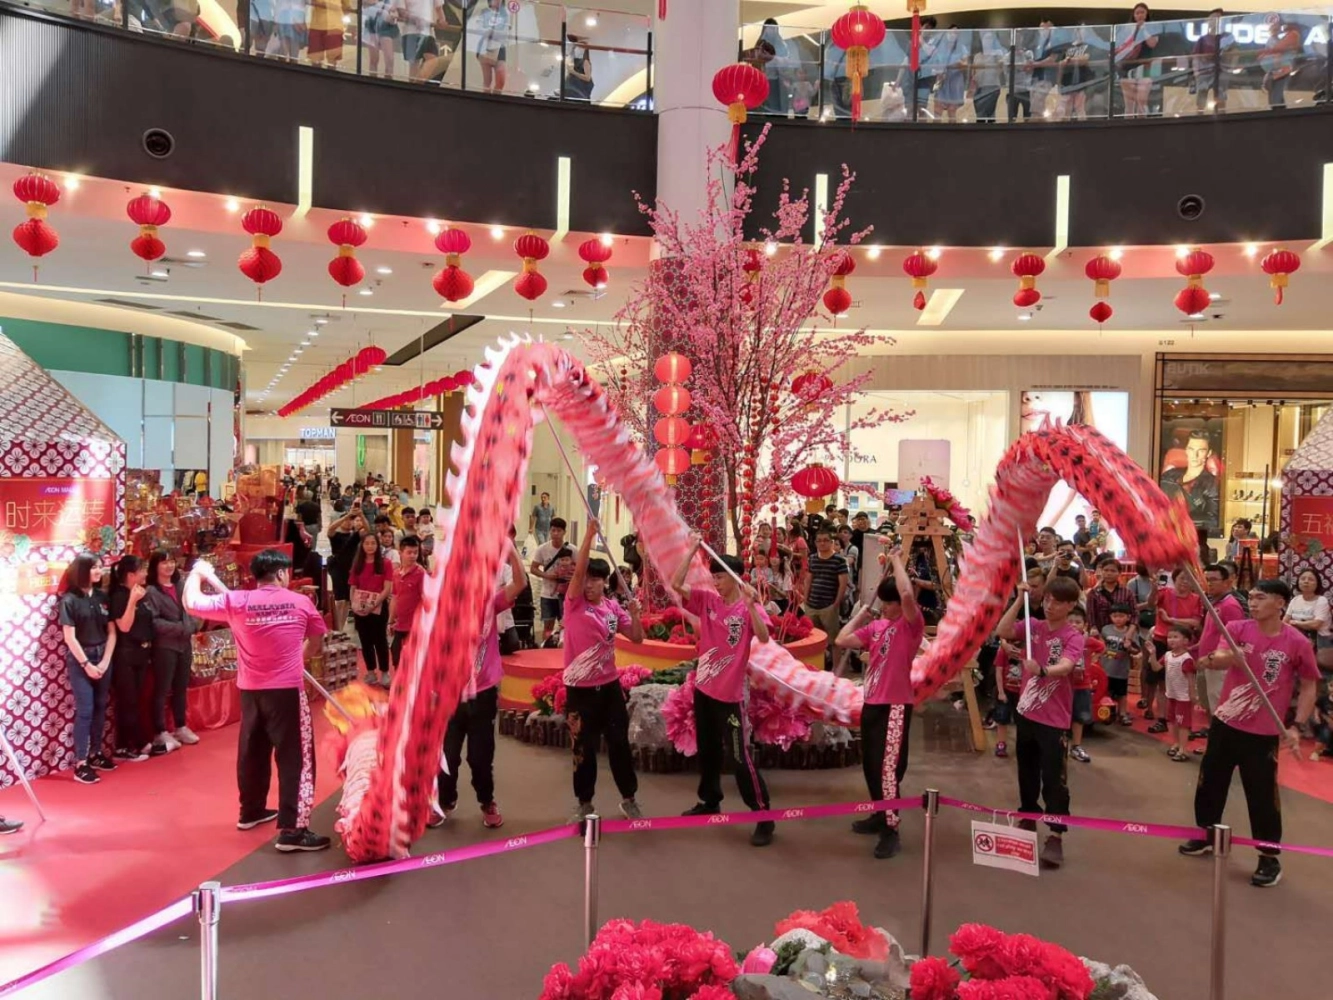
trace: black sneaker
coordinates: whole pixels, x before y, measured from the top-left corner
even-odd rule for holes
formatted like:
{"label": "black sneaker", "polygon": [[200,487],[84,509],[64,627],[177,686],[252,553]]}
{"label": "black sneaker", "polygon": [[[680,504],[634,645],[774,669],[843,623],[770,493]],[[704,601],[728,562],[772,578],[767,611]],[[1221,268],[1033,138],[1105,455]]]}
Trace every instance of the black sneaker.
{"label": "black sneaker", "polygon": [[73,774],[74,781],[85,784],[95,784],[99,782],[100,778],[95,770],[89,763],[86,762],[75,767]]}
{"label": "black sneaker", "polygon": [[298,830],[282,831],[275,844],[276,851],[287,853],[292,852],[311,852],[320,851],[330,848],[331,842],[329,837],[315,834],[307,828],[296,829]]}
{"label": "black sneaker", "polygon": [[880,835],[873,854],[876,859],[889,859],[898,854],[901,848],[899,834],[896,829],[886,829]]}
{"label": "black sneaker", "polygon": [[155,741],[150,745],[149,756],[156,758],[165,755],[170,752],[168,747],[164,744]]}
{"label": "black sneaker", "polygon": [[716,805],[710,806],[701,802],[681,814],[685,816],[715,815],[720,813],[720,806]]}
{"label": "black sneaker", "polygon": [[875,813],[874,815],[855,821],[851,825],[852,832],[861,835],[877,835],[882,834],[888,829],[886,819],[882,813]]}
{"label": "black sneaker", "polygon": [[750,839],[751,846],[762,847],[768,846],[773,842],[776,823],[769,821],[765,821],[757,824],[755,829]]}
{"label": "black sneaker", "polygon": [[126,747],[122,747],[115,750],[113,754],[113,760],[120,762],[139,762],[149,759],[149,754]]}
{"label": "black sneaker", "polygon": [[276,821],[278,814],[277,810],[267,809],[252,818],[241,817],[236,824],[237,829],[243,831],[247,831],[267,823]]}
{"label": "black sneaker", "polygon": [[1181,855],[1193,857],[1199,857],[1208,855],[1212,853],[1213,847],[1210,841],[1201,839],[1192,839],[1179,846],[1178,850]]}
{"label": "black sneaker", "polygon": [[1155,722],[1147,728],[1147,732],[1151,734],[1159,734],[1167,732],[1168,726],[1166,722],[1160,720]]}
{"label": "black sneaker", "polygon": [[117,765],[103,754],[99,753],[91,755],[88,759],[88,764],[96,770],[105,771],[111,771],[115,770]]}
{"label": "black sneaker", "polygon": [[1274,887],[1281,881],[1282,873],[1281,866],[1278,858],[1264,854],[1259,860],[1256,871],[1251,879],[1251,885],[1258,887]]}

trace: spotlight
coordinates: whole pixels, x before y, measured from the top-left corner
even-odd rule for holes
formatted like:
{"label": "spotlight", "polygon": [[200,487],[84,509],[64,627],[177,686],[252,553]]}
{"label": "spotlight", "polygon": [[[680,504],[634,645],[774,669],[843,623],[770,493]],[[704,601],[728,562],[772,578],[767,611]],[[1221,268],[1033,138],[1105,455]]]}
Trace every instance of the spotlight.
{"label": "spotlight", "polygon": [[207,256],[205,251],[197,249],[192,249],[187,252],[186,256],[192,259],[203,259]]}
{"label": "spotlight", "polygon": [[490,230],[492,238],[498,241],[504,238],[504,227],[497,225],[493,225]]}
{"label": "spotlight", "polygon": [[993,262],[998,262],[1003,258],[1005,251],[1003,247],[994,247],[988,252],[989,259]]}
{"label": "spotlight", "polygon": [[389,275],[393,273],[391,268],[387,266],[380,266],[376,268],[376,273],[383,275]]}
{"label": "spotlight", "polygon": [[233,213],[238,212],[240,206],[238,200],[234,198],[228,198],[225,203],[225,207],[228,212]]}
{"label": "spotlight", "polygon": [[66,190],[72,192],[78,190],[81,182],[79,177],[71,174],[66,176],[65,184]]}
{"label": "spotlight", "polygon": [[867,259],[872,260],[877,260],[880,256],[882,252],[882,248],[877,244],[875,245],[870,245],[867,249]]}
{"label": "spotlight", "polygon": [[429,233],[433,236],[437,235],[442,231],[442,227],[440,223],[434,220],[429,220],[426,227]]}
{"label": "spotlight", "polygon": [[1110,249],[1108,256],[1113,260],[1118,261],[1123,258],[1124,252],[1121,247],[1115,247]]}
{"label": "spotlight", "polygon": [[374,220],[372,216],[366,213],[362,213],[358,220],[361,226],[365,228],[369,228],[373,226]]}
{"label": "spotlight", "polygon": [[612,234],[608,232],[604,232],[599,236],[600,241],[603,246],[610,247],[613,245],[613,238]]}
{"label": "spotlight", "polygon": [[932,260],[937,261],[942,254],[942,248],[937,246],[933,246],[926,251],[926,255]]}
{"label": "spotlight", "polygon": [[770,241],[765,243],[764,250],[766,255],[770,257],[774,256],[778,250],[778,245],[774,242]]}

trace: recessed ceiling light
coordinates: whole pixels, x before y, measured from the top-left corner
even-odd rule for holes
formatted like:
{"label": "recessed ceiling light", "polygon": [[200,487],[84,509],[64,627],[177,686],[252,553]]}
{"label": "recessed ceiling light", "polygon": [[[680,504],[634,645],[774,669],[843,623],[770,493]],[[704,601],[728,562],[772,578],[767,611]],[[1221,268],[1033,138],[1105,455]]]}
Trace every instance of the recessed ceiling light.
{"label": "recessed ceiling light", "polygon": [[295,348],[293,354],[296,356],[303,354],[304,348],[299,346]]}
{"label": "recessed ceiling light", "polygon": [[228,198],[225,203],[226,210],[233,213],[238,211],[240,206],[238,200],[234,198]]}
{"label": "recessed ceiling light", "polygon": [[369,288],[362,288],[359,292],[360,295],[365,296],[369,296],[373,295],[373,290]]}
{"label": "recessed ceiling light", "polygon": [[429,220],[426,227],[431,236],[437,235],[442,231],[442,227],[440,223],[434,220]]}
{"label": "recessed ceiling light", "polygon": [[1003,258],[1005,251],[1003,247],[995,247],[990,250],[988,255],[990,260],[993,262],[998,262]]}
{"label": "recessed ceiling light", "polygon": [[67,191],[77,191],[81,183],[79,177],[71,174],[66,176],[65,185]]}
{"label": "recessed ceiling light", "polygon": [[1032,313],[1028,312],[1022,312],[1016,315],[1019,321],[1030,321],[1032,318]]}
{"label": "recessed ceiling light", "polygon": [[1203,313],[1195,313],[1187,315],[1190,320],[1201,320],[1205,317]]}
{"label": "recessed ceiling light", "polygon": [[359,218],[359,224],[365,228],[373,227],[374,222],[373,216],[363,213]]}
{"label": "recessed ceiling light", "polygon": [[318,328],[314,328],[307,332],[307,338],[314,338],[319,336],[320,332]]}
{"label": "recessed ceiling light", "polygon": [[1123,248],[1119,247],[1110,248],[1108,255],[1112,260],[1117,261],[1122,260],[1124,253]]}
{"label": "recessed ceiling light", "polygon": [[566,304],[564,300],[557,299],[552,302],[552,308],[565,308]]}
{"label": "recessed ceiling light", "polygon": [[942,248],[937,246],[933,246],[926,251],[926,255],[932,260],[938,260],[942,253]]}
{"label": "recessed ceiling light", "polygon": [[598,18],[593,14],[589,14],[585,19],[585,26],[590,27],[596,27],[598,23]]}
{"label": "recessed ceiling light", "polygon": [[197,249],[192,249],[187,252],[186,256],[193,259],[203,259],[207,256],[205,251]]}
{"label": "recessed ceiling light", "polygon": [[1221,297],[1220,293],[1213,292],[1209,293],[1211,301],[1218,301]]}
{"label": "recessed ceiling light", "polygon": [[153,268],[150,272],[150,276],[157,278],[169,278],[169,272],[163,268]]}
{"label": "recessed ceiling light", "polygon": [[568,332],[562,334],[561,339],[565,340],[569,340],[573,339],[573,334]]}
{"label": "recessed ceiling light", "polygon": [[770,241],[765,243],[764,250],[766,255],[772,257],[778,252],[778,246],[776,242]]}
{"label": "recessed ceiling light", "polygon": [[393,273],[391,267],[385,266],[378,266],[376,269],[376,273],[383,275],[390,275]]}
{"label": "recessed ceiling light", "polygon": [[326,325],[329,321],[327,317],[319,317],[314,320],[315,326],[321,326]]}
{"label": "recessed ceiling light", "polygon": [[504,236],[504,227],[497,225],[493,225],[490,230],[491,235],[493,239],[498,240],[502,239]]}

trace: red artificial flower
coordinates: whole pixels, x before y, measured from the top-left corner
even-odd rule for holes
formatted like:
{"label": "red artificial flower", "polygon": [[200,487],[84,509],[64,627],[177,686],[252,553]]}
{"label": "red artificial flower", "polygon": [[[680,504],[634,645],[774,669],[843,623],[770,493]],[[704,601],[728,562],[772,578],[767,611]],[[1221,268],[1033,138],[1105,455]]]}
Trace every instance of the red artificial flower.
{"label": "red artificial flower", "polygon": [[552,967],[544,979],[542,992],[538,1000],[574,1000],[573,988],[574,976],[568,965],[564,963],[558,963]]}
{"label": "red artificial flower", "polygon": [[692,995],[690,1000],[734,1000],[735,995],[729,987],[715,984],[704,985]]}
{"label": "red artificial flower", "polygon": [[1005,933],[987,925],[971,923],[961,925],[951,937],[949,950],[959,958],[964,968],[974,977],[984,979],[995,979],[1005,977],[1006,971],[996,960],[995,954],[1006,938]]}
{"label": "red artificial flower", "polygon": [[957,991],[957,1000],[1054,1000],[1055,993],[1045,983],[1033,977],[1022,976],[995,980],[978,979],[960,984]]}
{"label": "red artificial flower", "polygon": [[928,957],[915,962],[910,968],[910,993],[913,1000],[953,1000],[956,990],[961,978],[957,972],[946,960],[936,957]]}
{"label": "red artificial flower", "polygon": [[882,935],[865,927],[861,922],[856,904],[850,901],[841,901],[820,912],[797,910],[776,925],[775,935],[780,936],[790,930],[800,928],[809,930],[826,940],[837,951],[846,956],[864,959],[881,960],[888,956],[887,943]]}
{"label": "red artificial flower", "polygon": [[1007,936],[1000,946],[995,956],[1007,976],[1041,976],[1045,968],[1046,943],[1034,936],[1019,933]]}
{"label": "red artificial flower", "polygon": [[611,1000],[662,1000],[663,994],[658,987],[640,982],[631,983],[627,982],[618,986],[611,995]]}

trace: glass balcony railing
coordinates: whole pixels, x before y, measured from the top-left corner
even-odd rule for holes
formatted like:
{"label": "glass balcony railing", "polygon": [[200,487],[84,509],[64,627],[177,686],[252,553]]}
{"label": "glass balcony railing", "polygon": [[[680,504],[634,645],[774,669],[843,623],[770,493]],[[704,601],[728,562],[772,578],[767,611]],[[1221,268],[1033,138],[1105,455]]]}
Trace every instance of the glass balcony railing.
{"label": "glass balcony railing", "polygon": [[220,47],[255,58],[316,67],[330,71],[475,92],[618,107],[650,107],[651,23],[649,17],[528,0],[113,0],[0,0],[11,6],[25,7],[195,46]]}
{"label": "glass balcony railing", "polygon": [[[910,70],[911,32],[890,29],[884,42],[871,53],[864,88],[864,120],[887,122],[997,123],[1226,114],[1317,105],[1331,100],[1329,42],[1333,6],[1293,13],[1263,13],[1159,22],[1012,29],[952,27],[921,32],[918,71]],[[851,90],[843,51],[832,44],[826,31],[767,24],[742,27],[740,42],[741,57],[766,71],[771,95],[759,114],[826,120],[850,118]]]}

